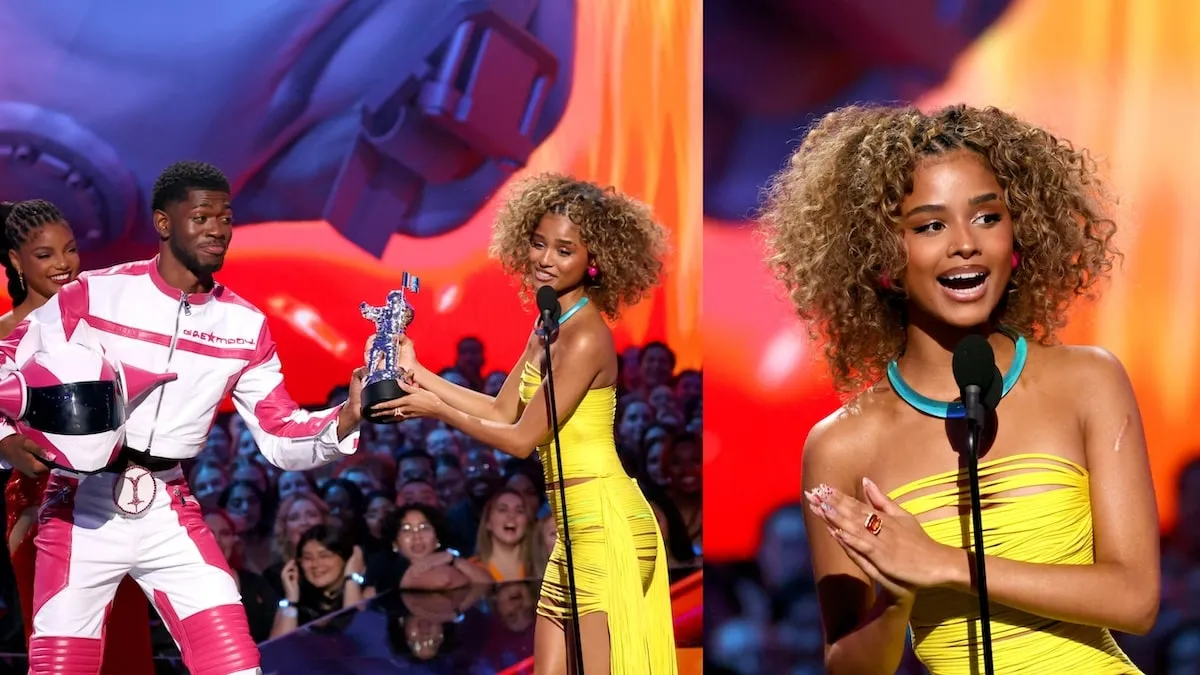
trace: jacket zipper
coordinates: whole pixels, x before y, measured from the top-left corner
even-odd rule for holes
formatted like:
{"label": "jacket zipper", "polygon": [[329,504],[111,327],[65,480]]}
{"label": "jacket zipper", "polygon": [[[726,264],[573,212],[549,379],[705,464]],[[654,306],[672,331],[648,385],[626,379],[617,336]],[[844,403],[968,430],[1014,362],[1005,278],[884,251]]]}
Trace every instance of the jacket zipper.
{"label": "jacket zipper", "polygon": [[[167,372],[176,349],[180,329],[181,317],[185,314],[190,316],[191,309],[186,292],[181,292],[180,301],[177,310],[174,331],[170,342],[167,362],[163,372]],[[150,455],[152,449],[158,421],[165,393],[165,385],[161,385],[160,393],[150,431],[145,452]]]}

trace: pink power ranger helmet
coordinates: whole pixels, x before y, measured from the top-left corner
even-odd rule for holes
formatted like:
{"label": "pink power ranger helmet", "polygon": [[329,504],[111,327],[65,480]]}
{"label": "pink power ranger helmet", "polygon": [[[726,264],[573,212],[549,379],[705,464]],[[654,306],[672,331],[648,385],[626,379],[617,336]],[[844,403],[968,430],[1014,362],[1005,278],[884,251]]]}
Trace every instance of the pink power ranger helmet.
{"label": "pink power ranger helmet", "polygon": [[78,473],[95,473],[101,471],[116,459],[124,444],[126,411],[129,406],[135,405],[157,386],[176,379],[175,373],[156,374],[109,359],[101,351],[76,342],[63,342],[33,354],[18,370],[0,379],[0,414],[15,422],[17,431],[56,455],[55,461],[45,462],[50,466]]}

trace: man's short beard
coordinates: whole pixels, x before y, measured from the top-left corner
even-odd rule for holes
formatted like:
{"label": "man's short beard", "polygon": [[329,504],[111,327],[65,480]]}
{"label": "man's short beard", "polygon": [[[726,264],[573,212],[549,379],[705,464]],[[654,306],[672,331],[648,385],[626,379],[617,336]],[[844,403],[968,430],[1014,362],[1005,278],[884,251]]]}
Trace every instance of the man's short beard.
{"label": "man's short beard", "polygon": [[204,264],[199,261],[194,252],[184,249],[179,243],[179,239],[172,237],[167,241],[170,249],[174,255],[184,266],[189,271],[198,278],[208,278],[221,269],[223,265],[223,258],[212,264]]}

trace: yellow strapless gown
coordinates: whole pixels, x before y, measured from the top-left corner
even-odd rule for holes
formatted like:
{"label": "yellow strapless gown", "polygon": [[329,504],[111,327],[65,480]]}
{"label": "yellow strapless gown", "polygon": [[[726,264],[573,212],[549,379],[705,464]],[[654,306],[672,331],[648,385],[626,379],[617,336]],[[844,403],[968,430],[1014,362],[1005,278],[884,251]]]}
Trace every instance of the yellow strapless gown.
{"label": "yellow strapless gown", "polygon": [[[1023,454],[979,463],[986,555],[1039,564],[1085,565],[1093,563],[1093,531],[1087,469],[1062,458],[1043,454]],[[992,649],[995,672],[1007,675],[1121,675],[1140,674],[1106,629],[1052,620],[991,602]],[[977,596],[940,587],[919,592],[909,622],[917,656],[933,675],[973,675],[984,671]],[[889,496],[909,512],[917,516],[937,509],[971,504],[966,469],[924,478],[892,490]],[[937,542],[965,549],[974,548],[969,513],[930,520],[923,528]],[[1039,493],[1005,497],[1004,492],[1035,487],[1046,488]]]}
{"label": "yellow strapless gown", "polygon": [[[613,431],[616,405],[615,386],[589,391],[573,414],[559,421],[564,477],[589,480],[566,487],[567,514],[572,550],[579,615],[605,611],[609,633],[612,675],[676,675],[677,667],[666,552],[654,513],[634,479],[627,475],[617,455]],[[571,618],[570,601],[564,542],[561,536],[554,547],[543,580],[537,612],[562,625]],[[552,434],[537,448],[548,485],[559,480]],[[543,380],[537,367],[527,361],[522,374],[520,393],[523,403],[529,403]],[[551,509],[562,532],[558,488],[548,490]]]}

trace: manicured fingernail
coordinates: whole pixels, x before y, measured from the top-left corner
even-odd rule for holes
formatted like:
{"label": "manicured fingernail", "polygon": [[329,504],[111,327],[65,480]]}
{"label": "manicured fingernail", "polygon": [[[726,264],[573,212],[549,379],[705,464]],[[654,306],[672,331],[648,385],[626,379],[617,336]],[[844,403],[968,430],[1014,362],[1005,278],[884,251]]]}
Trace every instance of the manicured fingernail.
{"label": "manicured fingernail", "polygon": [[812,491],[819,499],[827,499],[833,496],[834,490],[829,486],[825,484],[820,484]]}
{"label": "manicured fingernail", "polygon": [[832,516],[836,515],[836,512],[832,506],[825,502],[821,502],[820,508],[825,511],[828,515]]}
{"label": "manicured fingernail", "polygon": [[829,531],[830,535],[836,539],[840,539],[842,535],[842,531],[839,529],[827,526],[827,530]]}
{"label": "manicured fingernail", "polygon": [[862,479],[862,482],[864,489],[870,487],[874,485],[872,481],[868,478],[864,476]]}

